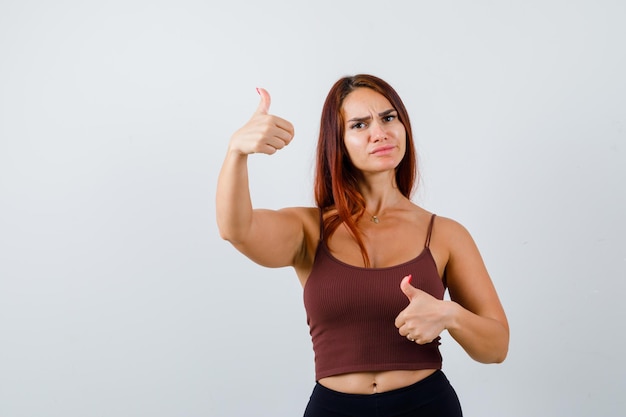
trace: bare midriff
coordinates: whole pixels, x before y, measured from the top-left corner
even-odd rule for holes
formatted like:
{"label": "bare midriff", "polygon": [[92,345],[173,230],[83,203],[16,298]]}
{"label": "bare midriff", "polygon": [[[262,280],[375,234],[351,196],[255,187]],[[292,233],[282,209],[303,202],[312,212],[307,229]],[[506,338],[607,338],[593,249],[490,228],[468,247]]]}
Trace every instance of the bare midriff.
{"label": "bare midriff", "polygon": [[363,372],[344,374],[323,378],[317,381],[323,386],[332,390],[344,393],[353,394],[373,394],[391,391],[411,385],[433,374],[437,370],[431,369],[423,370],[402,370],[367,372]]}

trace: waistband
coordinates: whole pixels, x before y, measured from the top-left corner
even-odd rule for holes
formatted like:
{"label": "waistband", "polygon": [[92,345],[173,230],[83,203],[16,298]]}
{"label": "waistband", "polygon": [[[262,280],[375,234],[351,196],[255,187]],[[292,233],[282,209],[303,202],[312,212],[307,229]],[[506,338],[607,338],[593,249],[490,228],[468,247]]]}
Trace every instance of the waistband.
{"label": "waistband", "polygon": [[462,416],[461,408],[457,395],[447,378],[441,370],[437,370],[435,373],[409,386],[386,392],[371,394],[351,394],[339,392],[325,387],[318,383],[315,386],[305,413],[305,417],[333,416],[352,417],[404,416],[437,417],[457,417]]}
{"label": "waistband", "polygon": [[380,393],[366,394],[358,394],[344,393],[330,389],[322,385],[317,382],[314,389],[314,395],[317,391],[322,395],[341,397],[345,398],[362,399],[375,398],[384,399],[387,397],[393,397],[416,391],[428,390],[439,387],[443,384],[450,384],[442,370],[436,370],[434,373],[422,379],[411,385],[393,390]]}

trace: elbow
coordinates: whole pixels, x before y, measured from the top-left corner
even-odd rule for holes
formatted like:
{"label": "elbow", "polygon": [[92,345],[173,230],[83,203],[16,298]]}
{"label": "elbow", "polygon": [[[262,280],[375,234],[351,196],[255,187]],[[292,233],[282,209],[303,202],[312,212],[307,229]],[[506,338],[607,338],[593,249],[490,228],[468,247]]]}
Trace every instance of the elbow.
{"label": "elbow", "polygon": [[230,243],[231,239],[231,232],[230,234],[226,227],[222,227],[218,222],[218,233],[222,240],[229,241]]}
{"label": "elbow", "polygon": [[219,236],[224,240],[230,243],[235,246],[241,244],[245,239],[246,234],[243,227],[241,223],[238,224],[226,221],[220,221],[220,218],[218,217],[217,225]]}
{"label": "elbow", "polygon": [[510,339],[510,334],[508,324],[504,325],[505,330],[504,334],[502,339],[503,339],[499,347],[496,351],[495,359],[493,363],[502,363],[507,358],[509,349]]}
{"label": "elbow", "polygon": [[241,244],[242,240],[235,235],[235,234],[221,228],[219,228],[219,235],[223,240],[228,242],[232,244],[234,246]]}
{"label": "elbow", "polygon": [[494,363],[502,363],[507,358],[508,354],[509,347],[509,343],[508,336],[506,342],[504,346],[501,350],[500,354],[496,359],[498,360]]}
{"label": "elbow", "polygon": [[508,355],[509,345],[509,337],[508,332],[498,335],[493,335],[490,339],[485,339],[472,347],[466,347],[466,351],[472,359],[480,363],[487,364],[499,364],[505,361]]}
{"label": "elbow", "polygon": [[480,355],[476,354],[470,356],[476,361],[483,364],[499,364],[503,362],[506,358],[508,353],[508,349],[503,349],[501,350],[493,350],[488,353]]}
{"label": "elbow", "polygon": [[477,361],[486,364],[499,364],[504,362],[508,355],[509,342],[508,338],[500,343],[491,346],[482,356],[473,358]]}
{"label": "elbow", "polygon": [[510,334],[508,325],[506,322],[503,324],[501,324],[501,329],[498,335],[494,335],[494,342],[490,350],[490,360],[486,363],[499,364],[504,362],[508,355],[509,346],[510,338]]}
{"label": "elbow", "polygon": [[498,364],[504,362],[508,355],[509,347],[509,341],[507,336],[507,341],[501,349],[498,356],[496,358],[494,362]]}
{"label": "elbow", "polygon": [[498,353],[499,354],[494,355],[493,359],[491,362],[491,363],[496,364],[500,364],[504,362],[508,354],[508,349],[504,349],[503,351]]}
{"label": "elbow", "polygon": [[218,224],[218,232],[221,239],[227,241],[231,242],[231,234],[226,228],[219,224],[219,221]]}

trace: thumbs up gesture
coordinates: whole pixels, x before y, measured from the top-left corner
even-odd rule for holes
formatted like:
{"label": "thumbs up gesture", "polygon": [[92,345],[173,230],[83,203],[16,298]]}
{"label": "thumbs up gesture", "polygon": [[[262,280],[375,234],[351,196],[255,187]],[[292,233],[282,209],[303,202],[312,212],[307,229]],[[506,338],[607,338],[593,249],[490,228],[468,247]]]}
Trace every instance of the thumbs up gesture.
{"label": "thumbs up gesture", "polygon": [[410,275],[403,278],[400,285],[400,289],[407,297],[409,301],[409,305],[398,315],[395,321],[395,325],[399,330],[400,335],[406,337],[411,341],[420,344],[425,344],[431,342],[441,334],[446,327],[445,322],[447,309],[446,308],[446,302],[438,299],[425,292],[414,287],[410,284],[411,278]]}
{"label": "thumbs up gesture", "polygon": [[276,116],[269,114],[271,99],[269,94],[266,90],[259,88],[257,90],[260,96],[260,102],[256,110],[248,122],[232,135],[229,147],[232,150],[245,155],[255,153],[273,154],[288,145],[294,137],[294,129],[292,124],[286,120]]}

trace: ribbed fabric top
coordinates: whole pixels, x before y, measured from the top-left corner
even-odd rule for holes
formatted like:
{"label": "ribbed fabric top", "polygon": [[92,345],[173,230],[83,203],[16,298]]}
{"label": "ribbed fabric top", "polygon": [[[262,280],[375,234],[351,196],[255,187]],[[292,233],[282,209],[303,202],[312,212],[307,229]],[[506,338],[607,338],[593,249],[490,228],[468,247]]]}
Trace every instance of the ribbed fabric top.
{"label": "ribbed fabric top", "polygon": [[428,344],[420,345],[400,335],[394,323],[397,316],[410,303],[400,288],[400,281],[407,275],[412,274],[411,284],[439,299],[443,299],[445,286],[438,274],[436,264],[428,247],[434,218],[433,214],[424,249],[416,258],[399,265],[383,268],[366,268],[349,265],[335,258],[321,238],[318,245],[313,267],[304,289],[304,302],[314,350],[316,379],[352,372],[398,370],[441,369],[442,359],[439,349],[439,338]]}

